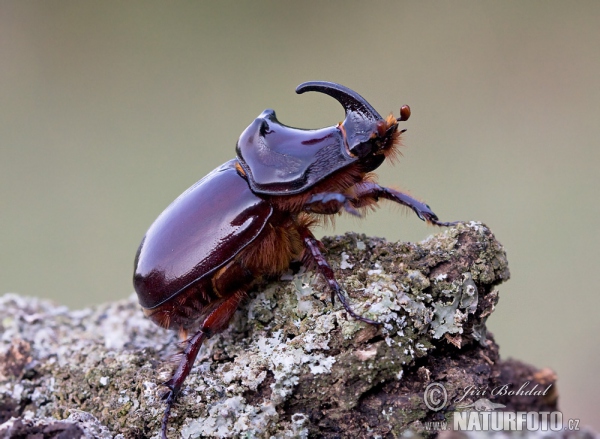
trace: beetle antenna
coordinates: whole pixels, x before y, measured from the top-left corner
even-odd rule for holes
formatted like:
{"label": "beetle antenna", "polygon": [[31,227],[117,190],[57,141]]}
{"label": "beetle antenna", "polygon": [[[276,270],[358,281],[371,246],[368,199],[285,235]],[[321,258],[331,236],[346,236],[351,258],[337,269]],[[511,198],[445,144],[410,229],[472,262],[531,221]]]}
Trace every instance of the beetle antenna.
{"label": "beetle antenna", "polygon": [[407,105],[403,105],[400,109],[400,117],[396,119],[399,122],[408,120],[411,114],[411,111],[409,106]]}

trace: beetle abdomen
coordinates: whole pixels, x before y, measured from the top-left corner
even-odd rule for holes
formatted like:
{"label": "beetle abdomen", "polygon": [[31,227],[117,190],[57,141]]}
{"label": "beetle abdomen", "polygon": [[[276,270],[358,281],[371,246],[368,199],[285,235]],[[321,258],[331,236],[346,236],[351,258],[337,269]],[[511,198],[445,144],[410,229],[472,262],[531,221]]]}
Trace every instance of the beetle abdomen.
{"label": "beetle abdomen", "polygon": [[148,310],[161,305],[187,288],[226,264],[258,236],[272,213],[272,207],[264,200],[253,194],[244,178],[239,175],[235,168],[236,160],[231,160],[209,174],[186,191],[164,210],[148,230],[138,250],[135,261],[134,284],[141,305]]}

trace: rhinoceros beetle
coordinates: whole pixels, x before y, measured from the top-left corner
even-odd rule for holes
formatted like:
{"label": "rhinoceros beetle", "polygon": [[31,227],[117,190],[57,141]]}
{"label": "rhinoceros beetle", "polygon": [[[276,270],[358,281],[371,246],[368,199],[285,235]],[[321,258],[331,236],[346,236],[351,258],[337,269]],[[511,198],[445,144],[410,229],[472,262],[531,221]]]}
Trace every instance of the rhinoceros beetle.
{"label": "rhinoceros beetle", "polygon": [[168,206],[150,227],[142,241],[135,259],[134,286],[145,314],[158,325],[179,331],[186,344],[182,357],[171,379],[164,384],[171,390],[165,395],[166,408],[162,422],[162,436],[166,438],[167,422],[172,405],[191,369],[203,341],[225,328],[248,291],[258,280],[283,274],[293,260],[314,266],[327,282],[333,300],[336,296],[351,317],[373,325],[379,323],[354,313],[322,252],[322,246],[310,230],[319,215],[331,215],[343,211],[355,215],[384,198],[411,208],[420,219],[439,226],[447,226],[454,223],[440,222],[429,206],[399,191],[379,186],[371,172],[396,153],[400,139],[399,123],[410,117],[410,107],[402,106],[398,119],[391,115],[384,119],[361,95],[346,87],[331,82],[313,81],[298,85],[296,93],[315,91],[329,95],[341,103],[345,111],[345,120],[335,126],[313,130],[298,129],[280,123],[273,110],[268,109],[259,115],[241,135],[236,147],[237,157],[220,166],[187,190]]}

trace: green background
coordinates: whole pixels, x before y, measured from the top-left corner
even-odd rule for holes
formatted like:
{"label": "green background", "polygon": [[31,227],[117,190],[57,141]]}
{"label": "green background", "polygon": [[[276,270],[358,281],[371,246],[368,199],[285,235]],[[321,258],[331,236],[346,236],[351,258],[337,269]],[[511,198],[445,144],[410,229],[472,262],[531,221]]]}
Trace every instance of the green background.
{"label": "green background", "polygon": [[[314,94],[295,96],[294,87],[305,80],[330,80],[358,90],[383,115],[409,103],[412,111],[400,164],[380,167],[380,183],[404,189],[429,203],[442,220],[478,220],[488,224],[507,250],[512,279],[500,288],[500,303],[488,322],[505,358],[511,356],[556,370],[564,415],[600,429],[596,404],[600,395],[598,248],[600,137],[600,2],[531,1],[471,2],[171,2],[1,1],[0,6],[0,291],[50,298],[75,308],[130,296],[134,253],[147,227],[178,194],[215,167],[233,156],[238,135],[264,108],[275,108],[282,123],[309,128],[335,124],[344,117],[341,107],[331,98]],[[335,230],[317,231],[321,235],[354,230],[395,240],[420,240],[437,231],[388,203],[365,220],[339,219]]]}

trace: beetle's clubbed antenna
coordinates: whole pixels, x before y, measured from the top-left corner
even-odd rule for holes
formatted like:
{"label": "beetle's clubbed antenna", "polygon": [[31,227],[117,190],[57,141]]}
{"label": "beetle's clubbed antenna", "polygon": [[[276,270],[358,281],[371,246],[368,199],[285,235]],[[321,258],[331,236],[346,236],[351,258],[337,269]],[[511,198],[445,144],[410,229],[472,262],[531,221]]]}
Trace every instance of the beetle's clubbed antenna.
{"label": "beetle's clubbed antenna", "polygon": [[398,123],[399,122],[408,120],[411,114],[411,111],[409,106],[407,105],[403,105],[400,109],[400,117],[396,119]]}
{"label": "beetle's clubbed antenna", "polygon": [[354,91],[346,87],[336,83],[324,81],[311,81],[300,84],[296,89],[296,93],[301,94],[308,91],[317,91],[328,95],[339,101],[344,108],[347,116],[352,113],[365,119],[376,122],[383,119],[381,116],[364,98]]}

